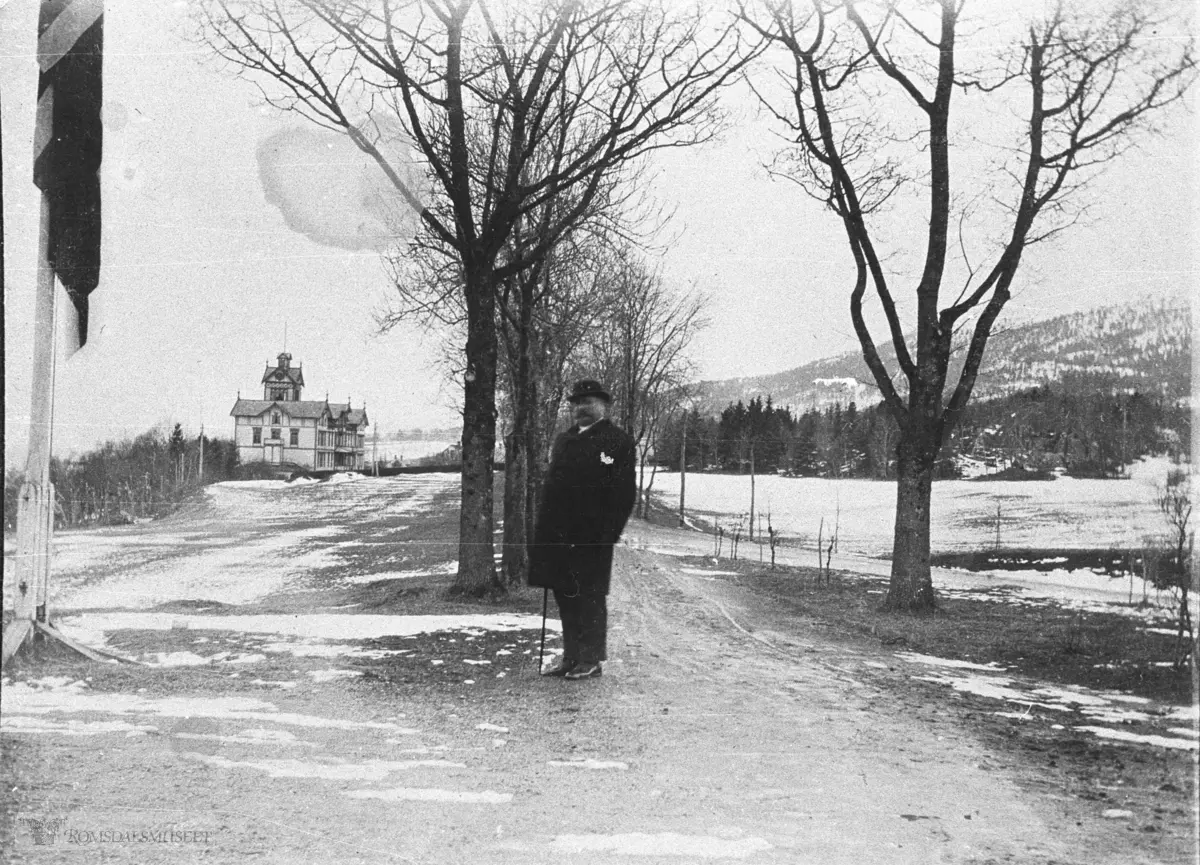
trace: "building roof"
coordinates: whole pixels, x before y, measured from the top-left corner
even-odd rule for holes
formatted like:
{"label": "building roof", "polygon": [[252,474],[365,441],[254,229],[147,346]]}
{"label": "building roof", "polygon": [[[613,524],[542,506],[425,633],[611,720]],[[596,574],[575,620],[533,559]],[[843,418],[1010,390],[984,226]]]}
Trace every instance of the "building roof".
{"label": "building roof", "polygon": [[345,423],[361,426],[369,425],[365,408],[361,409],[354,409],[347,403],[328,403],[331,413],[334,417],[345,416],[343,419]]}
{"label": "building roof", "polygon": [[251,400],[238,398],[231,412],[231,416],[258,417],[273,409],[278,410],[282,414],[292,418],[319,419],[327,410],[334,419],[343,416],[346,423],[364,426],[368,424],[366,409],[353,409],[347,404],[330,403],[320,400],[284,401],[262,400]]}
{"label": "building roof", "polygon": [[267,365],[263,376],[260,382],[265,383],[269,381],[289,381],[297,385],[303,386],[304,384],[302,369],[298,367],[283,368],[277,365]]}
{"label": "building roof", "polygon": [[231,412],[232,416],[242,416],[257,417],[270,410],[275,409],[290,417],[297,418],[319,418],[329,406],[323,401],[280,401],[237,399]]}

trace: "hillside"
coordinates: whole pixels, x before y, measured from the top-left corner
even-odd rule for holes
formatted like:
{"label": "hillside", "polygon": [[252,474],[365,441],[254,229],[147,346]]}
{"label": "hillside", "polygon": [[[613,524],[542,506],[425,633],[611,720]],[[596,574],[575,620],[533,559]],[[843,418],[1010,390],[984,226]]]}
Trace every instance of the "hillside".
{"label": "hillside", "polygon": [[[974,393],[975,398],[999,397],[1026,388],[1056,382],[1073,375],[1112,377],[1121,388],[1183,400],[1190,392],[1191,321],[1187,301],[1183,294],[1145,298],[1126,304],[1105,307],[1024,324],[1004,325],[991,337]],[[703,405],[716,412],[731,402],[770,395],[776,405],[791,406],[799,410],[855,402],[862,407],[880,400],[860,352],[854,351],[816,361],[783,372],[700,383]],[[897,370],[894,351],[889,343],[878,348],[889,370]],[[960,349],[952,363],[952,381],[956,380],[963,353]]]}

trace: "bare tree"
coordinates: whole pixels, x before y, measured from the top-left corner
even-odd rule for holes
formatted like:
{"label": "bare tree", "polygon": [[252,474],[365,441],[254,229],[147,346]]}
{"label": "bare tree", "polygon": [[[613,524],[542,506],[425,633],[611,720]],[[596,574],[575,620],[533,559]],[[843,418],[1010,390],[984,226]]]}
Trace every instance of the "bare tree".
{"label": "bare tree", "polygon": [[615,405],[614,421],[633,437],[639,456],[639,513],[644,514],[646,493],[645,468],[658,428],[678,405],[681,391],[694,372],[687,353],[695,336],[710,323],[705,316],[708,298],[698,295],[676,295],[669,290],[660,275],[626,249],[614,257],[602,282],[604,326],[591,331],[574,362],[578,373],[600,378],[612,386]]}
{"label": "bare tree", "polygon": [[1193,503],[1190,477],[1185,469],[1173,468],[1167,474],[1166,483],[1159,491],[1156,502],[1164,520],[1167,533],[1164,537],[1152,539],[1151,545],[1153,566],[1147,560],[1146,577],[1156,588],[1171,591],[1178,598],[1177,617],[1177,642],[1175,664],[1177,670],[1185,665],[1195,649],[1196,634],[1189,605],[1189,594],[1193,584],[1194,550],[1194,531],[1191,526]]}
{"label": "bare tree", "polygon": [[[463,470],[457,591],[478,594],[497,584],[493,564],[492,471],[496,429],[496,285],[536,264],[578,223],[611,172],[657,148],[692,144],[710,138],[720,119],[715,97],[749,59],[732,19],[717,27],[696,9],[608,0],[552,0],[542,3],[424,0],[206,0],[200,11],[208,41],[222,55],[258,82],[267,101],[327,128],[342,131],[377,161],[410,206],[419,213],[428,248],[440,250],[458,272],[466,322],[463,398]],[[399,122],[420,153],[432,180],[432,200],[427,204],[385,157],[375,116]],[[557,210],[531,246],[506,250],[515,225],[548,201],[567,199],[575,206]]]}
{"label": "bare tree", "polygon": [[[589,217],[576,229],[562,237],[545,259],[499,283],[496,308],[500,350],[497,384],[497,416],[503,433],[505,473],[503,495],[504,524],[500,582],[510,585],[519,582],[527,572],[528,541],[555,420],[565,388],[566,364],[606,308],[596,299],[613,242],[634,237],[630,231],[654,214],[653,209],[626,211],[626,204],[644,205],[641,189],[623,182],[633,190],[599,197]],[[375,317],[382,333],[409,319],[441,336],[440,368],[452,379],[462,376],[466,313],[461,298],[458,273],[418,240],[404,253],[388,257],[398,291]],[[543,223],[526,221],[517,224],[509,246],[527,243],[525,232]]]}
{"label": "bare tree", "polygon": [[[925,612],[935,605],[929,562],[931,485],[935,460],[971,396],[992,328],[1006,303],[1025,250],[1071,226],[1087,202],[1079,193],[1180,98],[1195,78],[1191,38],[1162,38],[1175,31],[1133,0],[1098,10],[1088,4],[1050,6],[1043,17],[1014,28],[1010,9],[992,23],[964,19],[964,0],[943,0],[910,6],[870,0],[797,4],[767,0],[739,10],[746,27],[771,43],[779,80],[756,87],[762,103],[788,131],[792,144],[774,165],[775,172],[793,179],[840,218],[855,266],[849,310],[867,365],[897,425],[897,505],[891,579],[885,609]],[[869,289],[879,305],[869,312],[883,322],[894,346],[900,375],[895,381],[881,358],[863,307]],[[964,366],[956,381],[947,380],[952,341],[959,330],[969,334]],[[905,314],[915,315],[915,346],[906,341]]]}
{"label": "bare tree", "polygon": [[501,566],[504,580],[510,584],[522,581],[528,569],[528,544],[537,507],[536,498],[544,471],[554,414],[562,399],[564,366],[602,310],[591,298],[601,269],[599,264],[600,242],[586,229],[566,236],[542,263],[503,283],[499,305],[504,360],[501,381],[507,392],[511,427],[505,443],[504,533]]}

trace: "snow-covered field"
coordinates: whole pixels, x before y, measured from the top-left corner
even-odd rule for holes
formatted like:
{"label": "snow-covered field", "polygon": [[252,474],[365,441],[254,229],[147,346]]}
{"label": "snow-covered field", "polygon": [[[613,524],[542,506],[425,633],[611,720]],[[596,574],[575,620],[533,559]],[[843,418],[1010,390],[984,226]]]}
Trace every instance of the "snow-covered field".
{"label": "snow-covered field", "polygon": [[[998,518],[1000,548],[1139,549],[1147,536],[1162,534],[1165,526],[1155,503],[1156,489],[1164,484],[1169,462],[1157,458],[1135,464],[1128,480],[1080,480],[1063,477],[1052,481],[942,481],[934,483],[931,522],[931,545],[934,552],[986,550],[996,546]],[[870,556],[890,555],[895,516],[895,483],[864,480],[834,480],[767,475],[756,478],[756,511],[765,529],[767,514],[776,530],[814,544],[821,529],[827,539],[836,526],[840,549]],[[685,499],[689,510],[721,515],[720,523],[731,529],[735,516],[750,511],[750,476],[688,473]],[[659,473],[653,487],[670,507],[679,507],[679,473]]]}
{"label": "snow-covered field", "polygon": [[[934,553],[985,551],[997,548],[997,524],[1000,549],[1091,549],[1140,550],[1146,539],[1163,535],[1166,526],[1155,501],[1171,464],[1165,459],[1149,459],[1134,465],[1125,480],[981,481],[944,481],[933,484],[931,546]],[[884,577],[889,573],[895,514],[895,483],[873,481],[790,478],[771,475],[756,478],[756,526],[766,527],[768,513],[772,527],[786,538],[780,559],[793,564],[814,564],[819,533],[827,543],[835,529],[839,542],[831,566]],[[944,568],[935,569],[935,587],[963,597],[1000,586],[1015,587],[1008,599],[1015,603],[1052,601],[1082,608],[1111,609],[1124,603],[1123,611],[1150,619],[1162,616],[1164,609],[1137,610],[1126,606],[1129,599],[1168,604],[1139,578],[1117,579],[1088,571],[1045,568],[1037,569],[970,572]],[[750,505],[750,476],[688,473],[685,502],[690,515],[702,514],[725,528],[727,537],[740,518],[744,524]],[[679,508],[679,473],[659,473],[653,489],[668,507]],[[637,543],[636,528],[626,538]],[[757,555],[744,544],[743,555]]]}

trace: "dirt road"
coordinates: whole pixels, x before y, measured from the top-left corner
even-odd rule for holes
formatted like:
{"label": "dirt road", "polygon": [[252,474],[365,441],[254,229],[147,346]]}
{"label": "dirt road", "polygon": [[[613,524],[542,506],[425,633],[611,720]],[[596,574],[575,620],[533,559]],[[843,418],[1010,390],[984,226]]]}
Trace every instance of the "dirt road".
{"label": "dirt road", "polygon": [[[617,556],[609,662],[602,679],[574,684],[536,676],[536,632],[525,628],[343,638],[332,651],[279,650],[278,637],[224,630],[199,616],[281,613],[295,622],[345,606],[343,596],[297,586],[237,608],[177,601],[154,609],[172,619],[169,628],[128,630],[110,645],[164,663],[182,651],[217,653],[205,665],[134,667],[51,661],[18,670],[4,687],[5,811],[5,859],[10,862],[535,863],[747,861],[816,863],[1039,862],[1080,863],[1182,861],[1179,850],[1143,848],[1127,826],[1054,789],[1037,789],[1035,769],[990,751],[960,727],[948,706],[911,714],[891,700],[879,676],[905,676],[904,661],[808,628],[743,587],[682,566],[672,557],[626,546]],[[669,532],[639,524],[630,528],[640,542],[670,543]],[[379,524],[364,523],[348,530],[360,540],[378,535]],[[341,618],[366,621],[363,594]],[[384,613],[410,612],[394,592]]]}

